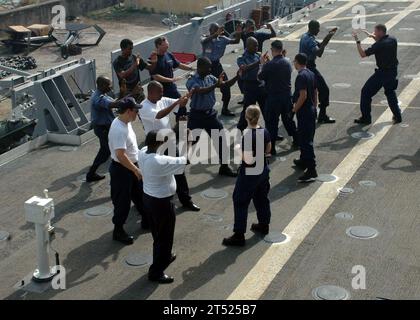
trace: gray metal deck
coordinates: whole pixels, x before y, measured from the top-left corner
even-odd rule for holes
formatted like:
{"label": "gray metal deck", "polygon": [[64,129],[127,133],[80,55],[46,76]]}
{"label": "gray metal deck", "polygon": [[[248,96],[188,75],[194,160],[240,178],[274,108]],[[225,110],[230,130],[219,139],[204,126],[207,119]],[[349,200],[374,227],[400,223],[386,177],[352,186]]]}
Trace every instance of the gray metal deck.
{"label": "gray metal deck", "polygon": [[[420,76],[420,38],[417,31],[403,28],[420,28],[420,11],[407,12],[401,7],[416,6],[420,10],[420,1],[413,2],[375,1],[364,2],[378,5],[368,8],[368,13],[381,13],[394,9],[392,14],[369,17],[368,22],[397,22],[389,32],[406,44],[399,46],[400,74],[399,95],[409,86],[414,87],[407,99],[409,103],[403,114],[403,122],[409,127],[372,125],[369,131],[377,134],[373,140],[352,139],[351,134],[362,130],[353,124],[353,119],[359,116],[358,105],[361,87],[373,71],[374,66],[360,63],[354,42],[348,36],[351,32],[350,19],[323,22],[320,37],[326,34],[325,26],[337,25],[340,29],[328,48],[336,51],[328,52],[317,62],[331,89],[331,103],[329,114],[337,119],[337,124],[319,126],[315,141],[319,174],[331,174],[338,166],[349,168],[338,182],[348,179],[346,186],[354,188],[354,193],[344,198],[322,192],[325,185],[318,182],[305,186],[296,183],[299,173],[291,168],[293,158],[297,157],[298,152],[290,152],[288,142],[279,143],[280,156],[271,164],[272,231],[283,231],[301,213],[313,209],[307,207],[315,194],[321,201],[330,202],[325,211],[317,212],[318,207],[313,207],[314,215],[319,215],[312,228],[308,228],[310,217],[294,231],[290,244],[271,246],[249,231],[246,236],[249,242],[244,249],[226,248],[221,245],[222,238],[230,235],[233,218],[232,194],[235,179],[217,177],[218,166],[197,166],[188,168],[187,175],[193,198],[203,209],[198,213],[178,211],[174,249],[179,257],[167,272],[175,277],[175,283],[161,287],[147,281],[147,267],[133,268],[125,265],[124,260],[131,253],[152,254],[152,235],[141,231],[134,209],[127,223],[127,228],[136,238],[134,245],[125,247],[113,242],[111,216],[91,218],[85,216],[86,209],[100,205],[112,208],[109,191],[109,177],[100,183],[86,184],[79,180],[86,172],[99,148],[95,139],[72,152],[60,152],[58,146],[48,145],[0,168],[0,230],[7,230],[12,236],[10,241],[0,243],[0,299],[216,299],[239,298],[274,299],[313,299],[312,290],[322,285],[335,285],[347,289],[352,299],[420,299],[420,208],[418,196],[420,192],[420,130],[418,126],[420,119],[419,79],[413,80],[410,75]],[[67,289],[62,291],[48,290],[41,294],[15,289],[14,285],[35,269],[36,256],[33,226],[24,221],[23,203],[33,195],[41,195],[46,187],[56,203],[54,224],[58,233],[52,247],[60,252],[62,265],[67,269]],[[345,231],[352,226],[371,226],[380,232],[375,239],[360,240],[349,237]],[[352,267],[362,265],[366,270],[366,290],[352,289]],[[340,1],[312,12],[310,18],[320,18],[331,15],[348,2]],[[230,196],[217,201],[204,199],[199,193],[211,187],[224,189]],[[374,99],[373,118],[375,122],[388,108],[381,103],[386,97],[381,91]],[[223,60],[229,75],[235,74],[237,53],[229,53]],[[358,149],[367,158],[360,166],[348,164],[349,156]],[[284,42],[290,58],[296,53],[298,43],[296,38]],[[236,104],[240,96],[236,85],[230,108],[238,114],[242,107]],[[335,213],[349,212],[355,217],[350,221],[336,219]],[[144,141],[144,134],[138,122],[135,127],[139,141]],[[362,180],[375,181],[376,187],[370,188],[359,185]],[[219,214],[223,221],[209,221],[205,214]],[[248,224],[256,220],[255,211],[251,207]],[[281,28],[292,33],[305,25],[297,25],[292,28]],[[341,83],[352,85],[346,89],[333,87]],[[336,16],[344,17],[351,12],[351,7]],[[378,136],[382,138],[371,148],[367,148]],[[232,120],[223,118],[229,128]]]}

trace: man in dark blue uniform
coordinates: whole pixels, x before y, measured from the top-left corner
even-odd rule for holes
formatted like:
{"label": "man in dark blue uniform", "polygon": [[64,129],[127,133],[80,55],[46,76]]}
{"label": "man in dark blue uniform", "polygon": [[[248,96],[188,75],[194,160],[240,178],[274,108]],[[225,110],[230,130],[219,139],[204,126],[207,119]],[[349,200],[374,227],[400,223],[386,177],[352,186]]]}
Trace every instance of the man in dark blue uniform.
{"label": "man in dark blue uniform", "polygon": [[292,68],[290,63],[285,59],[284,54],[283,45],[280,40],[276,40],[271,43],[271,48],[273,59],[269,62],[268,55],[261,56],[262,69],[257,79],[265,81],[265,87],[267,94],[266,102],[264,108],[264,118],[267,130],[269,131],[271,138],[271,154],[276,155],[275,143],[278,135],[278,127],[280,114],[284,126],[289,136],[293,137],[293,147],[298,148],[296,125],[293,119],[290,115],[292,109],[291,90],[291,78]]}
{"label": "man in dark blue uniform", "polygon": [[260,63],[260,54],[257,53],[258,47],[258,41],[253,37],[249,37],[247,40],[247,47],[243,55],[237,59],[237,63],[240,69],[240,78],[243,84],[244,100],[244,105],[237,128],[242,131],[246,128],[247,124],[245,117],[245,111],[248,106],[258,103],[263,113],[266,95],[264,85],[261,81],[258,80],[258,74]]}
{"label": "man in dark blue uniform", "polygon": [[326,109],[329,105],[329,88],[325,80],[316,67],[316,58],[322,56],[327,45],[337,30],[337,28],[330,30],[328,34],[320,44],[315,37],[319,34],[320,28],[320,22],[313,20],[308,23],[308,32],[303,35],[300,41],[299,53],[304,53],[307,57],[308,61],[307,64],[307,68],[315,74],[317,82],[319,95],[319,108],[318,123],[335,123],[335,119],[329,117],[326,112]]}
{"label": "man in dark blue uniform", "polygon": [[371,47],[366,50],[363,49],[356,33],[352,33],[356,41],[359,54],[363,58],[374,54],[377,62],[377,68],[374,73],[365,84],[361,92],[360,107],[362,115],[360,118],[355,120],[355,123],[362,124],[371,124],[371,107],[372,97],[376,95],[379,90],[383,87],[388,101],[389,106],[393,114],[393,124],[402,122],[401,110],[398,104],[398,99],[395,91],[398,87],[397,70],[398,66],[397,51],[397,40],[393,37],[387,35],[386,25],[379,24],[375,27],[374,34],[367,34],[376,41]]}
{"label": "man in dark blue uniform", "polygon": [[111,81],[106,77],[100,75],[97,79],[97,90],[91,95],[91,121],[95,135],[98,137],[100,144],[100,148],[96,157],[86,176],[86,182],[93,182],[101,180],[105,178],[105,176],[97,174],[96,172],[100,165],[106,162],[110,156],[110,152],[108,144],[108,134],[112,123],[115,117],[111,109],[118,107],[118,102],[106,94],[111,91]]}
{"label": "man in dark blue uniform", "polygon": [[[124,94],[129,94],[135,89],[138,84],[141,84],[140,75],[140,71],[147,69],[150,70],[154,69],[157,61],[156,52],[153,52],[150,58],[150,63],[146,62],[138,55],[137,56],[133,55],[133,42],[128,39],[123,39],[120,43],[121,55],[116,58],[113,63],[113,67],[116,73],[120,83],[124,83],[126,91],[125,90]],[[144,100],[144,95],[141,91],[143,98]],[[121,91],[121,85],[120,88]]]}
{"label": "man in dark blue uniform", "polygon": [[[224,31],[224,28],[219,26],[217,23],[212,23],[209,29],[210,35],[202,38],[203,56],[208,58],[211,62],[211,73],[214,77],[218,78],[223,74],[223,81],[228,81],[228,77],[224,71],[220,60],[224,55],[227,45],[233,44],[237,44],[240,42],[240,38],[242,31],[242,27],[239,25],[236,30],[235,39],[231,39],[223,35]],[[228,108],[231,97],[231,92],[229,86],[223,86],[220,88],[222,95],[223,106],[222,109],[222,115],[229,116],[235,116]]]}
{"label": "man in dark blue uniform", "polygon": [[179,99],[181,95],[178,91],[177,87],[175,83],[183,79],[183,77],[174,77],[174,70],[179,68],[179,69],[187,71],[194,71],[194,68],[187,65],[179,62],[172,53],[168,52],[169,47],[169,43],[167,39],[162,36],[155,39],[155,45],[157,52],[157,60],[156,67],[150,71],[151,78],[159,82],[163,85],[164,91],[164,97],[175,99]]}
{"label": "man in dark blue uniform", "polygon": [[[212,75],[211,72],[212,62],[207,58],[203,57],[198,59],[197,64],[197,73],[187,81],[186,86],[192,95],[190,106],[190,113],[188,119],[188,127],[190,130],[199,129],[205,130],[210,137],[212,129],[223,130],[223,125],[218,118],[217,112],[214,108],[216,102],[215,91],[216,88],[222,88],[225,86],[231,87],[237,80],[237,76],[226,82],[223,81],[223,75],[220,75],[219,79]],[[220,136],[219,143],[219,158],[221,165],[219,171],[219,175],[234,177],[238,176],[236,175],[227,164],[223,164],[223,138]]]}
{"label": "man in dark blue uniform", "polygon": [[226,14],[226,21],[224,24],[224,31],[225,29],[224,35],[227,35],[225,36],[230,37],[231,34],[234,34],[236,29],[237,29],[238,25],[242,25],[243,22],[241,20],[235,19],[234,13],[230,12]]}
{"label": "man in dark blue uniform", "polygon": [[316,77],[313,72],[306,68],[307,58],[305,54],[301,53],[295,56],[294,65],[298,73],[295,83],[295,91],[293,97],[294,104],[292,112],[296,114],[298,122],[298,131],[301,155],[300,153],[300,159],[295,159],[294,164],[301,169],[306,169],[305,173],[297,180],[300,182],[313,182],[317,177],[315,157],[313,143],[316,126],[316,107],[318,98],[318,94],[316,85]]}

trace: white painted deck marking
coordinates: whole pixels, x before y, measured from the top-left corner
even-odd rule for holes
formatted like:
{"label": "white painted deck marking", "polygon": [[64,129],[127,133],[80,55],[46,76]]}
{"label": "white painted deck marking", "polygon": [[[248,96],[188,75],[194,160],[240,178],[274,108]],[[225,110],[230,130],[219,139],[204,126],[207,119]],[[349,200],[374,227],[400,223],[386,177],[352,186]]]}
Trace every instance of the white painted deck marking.
{"label": "white painted deck marking", "polygon": [[[385,24],[389,33],[390,28],[391,29],[395,26],[410,14],[412,9],[416,9],[420,7],[420,1],[416,0],[407,7],[407,9],[401,12],[386,23]],[[374,40],[370,38],[366,38],[366,39],[362,41],[362,44],[373,44]]]}
{"label": "white painted deck marking", "polygon": [[[364,3],[372,3],[376,2],[385,3],[383,2],[392,3],[411,3],[415,1],[413,0],[362,0],[359,2]],[[335,0],[338,2],[348,2],[348,0]]]}
{"label": "white painted deck marking", "polygon": [[[338,100],[330,100],[330,103],[333,104],[341,104],[354,105],[358,105],[361,103],[359,102],[342,101]],[[382,104],[372,104],[372,107],[388,107]],[[406,109],[420,109],[420,107],[412,106],[407,106]]]}
{"label": "white painted deck marking", "polygon": [[[345,11],[351,8],[360,2],[360,0],[352,0],[332,11],[318,20],[321,24],[335,17]],[[307,26],[305,26],[293,32],[285,37],[284,40],[288,40],[300,38],[304,32],[305,33],[307,30]]]}
{"label": "white painted deck marking", "polygon": [[[390,15],[395,16],[400,13],[409,11],[410,13],[415,12],[419,12],[420,10],[420,9],[409,9],[411,10],[404,9],[406,10],[387,12],[389,11],[378,13],[376,13],[364,15],[358,15],[359,17],[363,17],[367,18],[372,17],[385,16]],[[335,22],[340,21],[346,21],[351,20],[357,15],[355,14],[351,14],[351,16],[341,17],[337,17],[333,18],[323,21],[323,23]],[[305,22],[291,23],[295,26],[304,25],[306,26],[308,22],[306,20]],[[278,25],[278,27],[287,27],[292,24],[290,23],[285,23]]]}
{"label": "white painted deck marking", "polygon": [[[331,44],[349,44],[354,46],[355,48],[355,50],[357,50],[356,48],[355,41],[353,40],[332,40],[328,43]],[[420,47],[420,43],[414,42],[398,42],[398,46],[401,47]],[[274,38],[271,40],[277,40],[293,42],[298,42],[301,40],[299,39],[295,39],[287,40],[284,38],[283,38],[277,37],[279,38]],[[354,52],[357,54],[357,51]]]}

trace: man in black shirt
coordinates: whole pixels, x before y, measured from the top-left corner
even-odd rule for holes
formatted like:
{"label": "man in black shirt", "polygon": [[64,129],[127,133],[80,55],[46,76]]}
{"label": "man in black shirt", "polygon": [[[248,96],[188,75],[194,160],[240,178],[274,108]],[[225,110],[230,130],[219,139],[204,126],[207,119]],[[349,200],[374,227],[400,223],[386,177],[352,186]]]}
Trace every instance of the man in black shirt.
{"label": "man in black shirt", "polygon": [[124,78],[127,91],[127,94],[130,94],[135,87],[139,84],[141,84],[140,77],[140,71],[143,71],[144,69],[153,70],[155,67],[157,61],[157,57],[156,53],[153,53],[150,60],[151,63],[146,62],[138,55],[136,56],[132,54],[133,48],[133,42],[128,39],[123,39],[120,44],[121,51],[121,55],[116,58],[113,63],[113,67],[115,71],[120,82]]}
{"label": "man in black shirt", "polygon": [[376,95],[383,86],[388,102],[389,106],[393,114],[393,124],[402,122],[401,110],[398,104],[398,99],[395,91],[398,87],[397,70],[398,66],[397,51],[397,39],[386,34],[387,30],[385,25],[379,24],[375,27],[373,35],[366,32],[368,36],[374,39],[375,43],[365,51],[361,46],[361,42],[358,38],[357,33],[353,32],[353,36],[356,41],[359,54],[363,58],[374,54],[376,59],[377,67],[374,74],[367,81],[361,91],[360,107],[362,115],[360,118],[355,120],[355,123],[362,124],[371,124],[371,107],[372,97]]}
{"label": "man in black shirt", "polygon": [[230,12],[226,14],[226,21],[224,24],[224,35],[228,37],[229,37],[235,33],[239,25],[242,25],[243,22],[241,20],[235,19],[234,14],[231,12]]}
{"label": "man in black shirt", "polygon": [[301,169],[306,169],[304,175],[299,178],[297,182],[313,182],[317,177],[315,157],[313,143],[316,126],[316,108],[318,101],[318,94],[316,76],[313,72],[306,67],[307,63],[307,56],[302,53],[295,56],[294,64],[298,74],[295,83],[295,91],[293,97],[293,101],[294,103],[292,112],[296,114],[298,122],[298,134],[301,154],[299,159],[294,159],[294,164]]}
{"label": "man in black shirt", "polygon": [[289,136],[293,137],[293,147],[298,147],[297,138],[296,125],[293,119],[290,115],[292,109],[291,90],[291,80],[292,68],[290,63],[285,59],[284,54],[283,45],[280,40],[274,40],[271,45],[271,49],[273,58],[270,62],[266,53],[261,58],[262,69],[258,76],[258,80],[265,81],[265,87],[267,94],[264,110],[264,118],[266,127],[270,134],[272,147],[271,154],[276,155],[275,143],[277,139],[279,119],[280,115],[284,126]]}
{"label": "man in black shirt", "polygon": [[261,30],[257,31],[256,30],[256,26],[254,20],[250,19],[245,22],[245,29],[241,36],[242,42],[243,40],[244,49],[246,49],[246,45],[248,37],[254,37],[258,42],[258,52],[262,52],[264,42],[276,36],[276,32],[272,26],[271,24],[267,24],[266,27],[270,32],[270,33],[265,32]]}
{"label": "man in black shirt", "polygon": [[152,79],[161,83],[164,89],[164,97],[175,99],[179,99],[181,95],[177,89],[176,82],[181,80],[185,77],[174,77],[174,69],[180,69],[186,71],[194,71],[194,68],[179,61],[176,58],[169,50],[169,42],[166,37],[160,36],[155,39],[155,45],[157,53],[157,58],[156,67],[150,71],[150,75]]}

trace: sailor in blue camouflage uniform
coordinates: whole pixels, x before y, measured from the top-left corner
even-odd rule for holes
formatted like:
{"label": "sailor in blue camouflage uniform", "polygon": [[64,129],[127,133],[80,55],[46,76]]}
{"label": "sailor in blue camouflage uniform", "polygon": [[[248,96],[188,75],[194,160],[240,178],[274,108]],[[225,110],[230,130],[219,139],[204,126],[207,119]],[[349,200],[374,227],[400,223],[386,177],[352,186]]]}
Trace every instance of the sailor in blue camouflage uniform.
{"label": "sailor in blue camouflage uniform", "polygon": [[[223,75],[223,81],[228,81],[228,78],[226,74],[220,61],[220,59],[224,56],[227,45],[236,44],[240,44],[240,38],[242,31],[242,27],[238,24],[235,34],[235,39],[229,38],[223,35],[224,31],[224,28],[219,26],[217,23],[212,23],[209,28],[210,34],[209,36],[204,36],[201,41],[203,50],[203,56],[208,58],[211,62],[211,73],[214,77],[218,78]],[[222,108],[222,115],[229,116],[235,116],[229,109],[229,104],[231,97],[231,92],[230,87],[226,86],[222,86],[220,89],[222,94],[223,107]]]}
{"label": "sailor in blue camouflage uniform", "polygon": [[308,32],[303,35],[300,41],[299,49],[299,53],[304,53],[307,57],[308,61],[307,64],[307,68],[315,74],[318,86],[319,102],[319,108],[318,123],[323,124],[335,123],[335,120],[327,115],[326,110],[330,103],[329,96],[330,93],[329,88],[324,78],[317,68],[315,62],[317,57],[322,57],[325,49],[331,38],[335,35],[337,28],[332,28],[321,43],[316,40],[316,36],[320,33],[320,22],[313,20],[308,23]]}
{"label": "sailor in blue camouflage uniform", "polygon": [[[214,108],[216,102],[215,89],[227,86],[231,87],[237,80],[237,76],[226,82],[223,81],[223,77],[221,76],[217,78],[211,74],[211,61],[207,58],[203,57],[198,59],[197,64],[197,73],[187,81],[186,86],[192,96],[190,106],[190,111],[188,119],[188,127],[190,130],[199,129],[205,130],[210,137],[212,129],[223,130],[223,125],[218,118],[217,112]],[[223,163],[225,159],[223,159],[223,138],[220,136],[218,154],[221,165],[219,171],[219,175],[234,177],[238,175],[225,163]]]}
{"label": "sailor in blue camouflage uniform", "polygon": [[91,123],[95,134],[98,138],[100,143],[100,148],[96,157],[86,176],[86,182],[93,182],[101,180],[106,176],[97,174],[97,169],[110,158],[110,152],[108,144],[108,136],[111,125],[115,117],[112,109],[117,108],[119,101],[115,100],[108,95],[111,91],[111,80],[104,76],[99,76],[97,79],[97,90],[91,95]]}
{"label": "sailor in blue camouflage uniform", "polygon": [[249,37],[246,41],[247,46],[243,55],[237,59],[237,63],[240,69],[240,77],[243,85],[244,101],[243,112],[242,110],[237,128],[242,131],[247,127],[247,123],[245,119],[245,111],[248,106],[258,103],[261,110],[263,113],[265,102],[266,94],[264,86],[264,83],[258,80],[258,75],[261,55],[257,53],[258,47],[258,41],[253,37]]}

